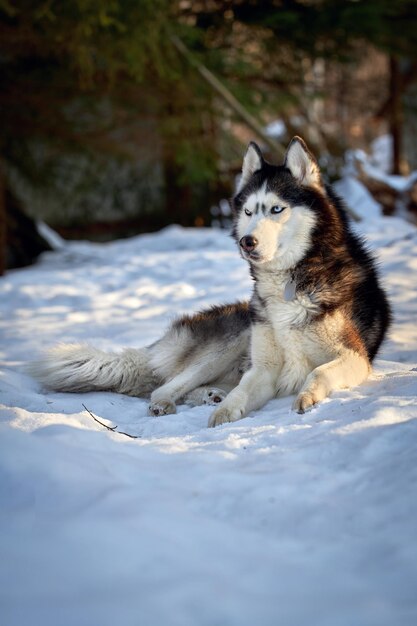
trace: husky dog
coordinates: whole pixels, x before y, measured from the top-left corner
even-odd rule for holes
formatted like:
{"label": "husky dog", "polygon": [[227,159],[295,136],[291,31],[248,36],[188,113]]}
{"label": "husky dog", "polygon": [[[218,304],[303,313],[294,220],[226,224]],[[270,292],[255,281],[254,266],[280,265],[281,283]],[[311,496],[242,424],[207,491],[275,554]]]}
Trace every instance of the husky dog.
{"label": "husky dog", "polygon": [[233,234],[242,256],[248,261],[254,282],[251,301],[220,306],[176,320],[161,339],[152,345],[138,350],[129,349],[120,354],[108,354],[86,345],[60,345],[50,350],[43,359],[32,366],[33,374],[48,387],[60,391],[77,392],[108,390],[135,396],[150,396],[150,415],[174,414],[176,401],[217,405],[209,420],[210,427],[241,419],[276,396],[297,394],[292,407],[300,414],[328,396],[332,391],[358,385],[369,376],[371,365],[390,323],[390,309],[384,292],[379,283],[375,263],[361,240],[352,232],[342,202],[322,180],[318,164],[301,138],[296,137],[290,142],[283,166],[275,166],[267,162],[256,144],[250,143],[244,158],[241,178],[233,201]]}

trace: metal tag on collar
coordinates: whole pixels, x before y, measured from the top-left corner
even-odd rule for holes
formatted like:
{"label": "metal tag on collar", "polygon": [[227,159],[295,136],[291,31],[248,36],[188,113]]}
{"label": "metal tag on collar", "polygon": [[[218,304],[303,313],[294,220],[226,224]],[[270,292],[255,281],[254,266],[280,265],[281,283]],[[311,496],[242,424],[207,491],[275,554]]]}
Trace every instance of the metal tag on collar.
{"label": "metal tag on collar", "polygon": [[296,291],[296,283],[293,279],[289,279],[285,286],[283,296],[285,301],[287,302],[291,301],[295,299]]}

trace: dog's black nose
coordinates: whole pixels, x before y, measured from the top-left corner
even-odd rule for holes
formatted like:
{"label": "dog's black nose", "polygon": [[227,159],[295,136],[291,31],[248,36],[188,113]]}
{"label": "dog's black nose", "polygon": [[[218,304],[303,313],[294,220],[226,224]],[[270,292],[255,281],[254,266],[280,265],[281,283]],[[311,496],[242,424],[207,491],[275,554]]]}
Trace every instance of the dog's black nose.
{"label": "dog's black nose", "polygon": [[252,252],[258,244],[258,240],[254,237],[249,235],[248,236],[244,236],[240,241],[240,245],[244,250],[248,252]]}

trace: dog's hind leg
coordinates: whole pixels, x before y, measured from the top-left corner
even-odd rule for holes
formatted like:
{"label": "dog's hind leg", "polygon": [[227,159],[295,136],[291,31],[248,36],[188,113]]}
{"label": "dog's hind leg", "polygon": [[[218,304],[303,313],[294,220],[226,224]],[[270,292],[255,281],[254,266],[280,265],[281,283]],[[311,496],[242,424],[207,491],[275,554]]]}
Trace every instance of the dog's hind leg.
{"label": "dog's hind leg", "polygon": [[[149,414],[157,416],[176,412],[175,402],[182,399],[191,404],[216,404],[219,396],[222,401],[227,391],[231,389],[239,382],[241,375],[240,367],[242,362],[241,347],[245,344],[243,336],[238,336],[232,341],[230,341],[221,349],[216,341],[202,349],[198,349],[192,354],[188,356],[188,363],[174,376],[151,394],[151,402],[149,406]],[[216,389],[218,384],[221,389]]]}
{"label": "dog's hind leg", "polygon": [[325,398],[333,391],[356,386],[366,380],[370,372],[371,368],[369,361],[366,356],[358,353],[353,350],[346,350],[341,356],[316,368],[309,374],[303,387],[293,404],[293,409],[299,413],[303,413],[310,408]]}
{"label": "dog's hind leg", "polygon": [[[175,403],[182,398],[187,402],[187,398],[191,400],[190,404],[204,404],[204,397],[210,401],[209,393],[214,392],[213,400],[213,404],[217,404],[214,398],[217,391],[221,396],[220,402],[227,394],[223,390],[207,386],[208,382],[217,380],[218,376],[210,374],[216,355],[218,360],[220,355],[207,353],[204,357],[193,362],[177,375],[169,381],[154,391],[151,396],[151,402],[149,406],[149,414],[154,416],[176,413],[176,408]],[[206,386],[200,387],[205,384]]]}
{"label": "dog's hind leg", "polygon": [[221,402],[231,390],[233,386],[219,382],[220,387],[208,386],[204,386],[198,387],[186,395],[183,399],[184,403],[190,406],[210,405],[215,406]]}
{"label": "dog's hind leg", "polygon": [[149,414],[156,416],[176,413],[176,401],[183,397],[192,390],[204,383],[207,372],[207,367],[204,363],[203,366],[197,366],[193,364],[185,369],[171,380],[165,384],[153,391],[149,408]]}
{"label": "dog's hind leg", "polygon": [[[154,353],[151,362],[158,373],[162,373],[168,361],[167,355],[174,355],[170,360],[170,375],[165,377],[166,382],[152,393],[149,414],[157,416],[176,412],[175,402],[182,399],[194,405],[206,402],[216,404],[215,398],[220,394],[222,399],[228,389],[232,388],[239,382],[247,353],[248,336],[249,330],[245,327],[240,333],[236,333],[234,337],[229,337],[225,335],[222,342],[216,336],[208,341],[201,340],[187,329],[182,330],[185,334],[180,342],[174,334],[173,339],[168,336],[163,345],[157,344],[153,349]],[[203,399],[204,391],[196,393],[193,397],[189,397],[189,393],[204,385],[208,391]],[[211,394],[212,386],[220,389],[217,394]],[[175,354],[171,346],[181,346]]]}

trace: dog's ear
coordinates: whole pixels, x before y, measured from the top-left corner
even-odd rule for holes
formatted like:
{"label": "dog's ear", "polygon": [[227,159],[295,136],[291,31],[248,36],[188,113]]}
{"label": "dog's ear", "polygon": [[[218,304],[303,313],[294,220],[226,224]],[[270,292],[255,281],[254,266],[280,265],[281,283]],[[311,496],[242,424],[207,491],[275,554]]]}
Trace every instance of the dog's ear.
{"label": "dog's ear", "polygon": [[285,157],[284,166],[289,169],[293,177],[303,186],[314,186],[312,187],[322,186],[322,183],[319,166],[315,158],[310,152],[305,143],[300,137],[295,136],[289,144]]}
{"label": "dog's ear", "polygon": [[237,193],[239,193],[249,180],[254,173],[262,168],[264,161],[261,151],[258,145],[254,142],[250,142],[246,151],[243,162],[241,176],[237,186]]}

